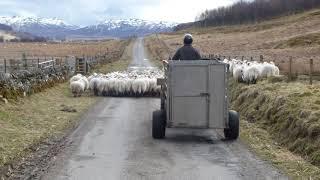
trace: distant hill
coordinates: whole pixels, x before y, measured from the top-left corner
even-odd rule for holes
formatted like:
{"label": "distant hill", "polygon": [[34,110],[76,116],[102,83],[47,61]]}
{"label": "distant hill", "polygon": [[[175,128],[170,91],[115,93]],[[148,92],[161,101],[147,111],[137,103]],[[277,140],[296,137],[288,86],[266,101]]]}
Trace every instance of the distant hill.
{"label": "distant hill", "polygon": [[320,7],[320,1],[316,0],[259,0],[243,1],[245,0],[239,0],[232,5],[209,10],[207,10],[196,17],[196,22],[186,23],[178,25],[174,30],[180,30],[192,27],[214,27],[219,26],[238,25],[256,23],[275,18],[282,16],[290,15],[303,12],[309,10]]}
{"label": "distant hill", "polygon": [[0,24],[0,30],[7,31],[13,31],[12,27],[4,24]]}
{"label": "distant hill", "polygon": [[47,40],[47,39],[42,37],[33,35],[29,33],[21,32],[15,32],[12,27],[4,24],[0,24],[0,42],[6,41],[17,42],[43,42]]}

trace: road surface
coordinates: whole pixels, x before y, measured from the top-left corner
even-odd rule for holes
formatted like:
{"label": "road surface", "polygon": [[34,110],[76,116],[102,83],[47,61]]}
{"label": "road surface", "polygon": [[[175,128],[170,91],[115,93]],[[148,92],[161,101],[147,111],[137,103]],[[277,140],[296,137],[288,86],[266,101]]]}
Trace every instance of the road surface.
{"label": "road surface", "polygon": [[[151,116],[153,111],[160,108],[160,103],[159,99],[153,98],[103,98],[97,104],[90,109],[86,115],[82,117],[82,122],[80,126],[68,139],[68,146],[54,161],[50,162],[51,166],[46,174],[42,175],[41,179],[56,180],[116,180],[120,179],[155,180],[180,180],[239,179],[288,179],[269,164],[259,159],[246,148],[239,140],[232,142],[223,141],[223,137],[217,132],[210,130],[205,131],[195,130],[167,129],[167,139],[161,140],[154,140],[151,136]],[[144,59],[143,39],[138,39],[134,45],[133,61],[132,66],[151,66],[150,62]]]}

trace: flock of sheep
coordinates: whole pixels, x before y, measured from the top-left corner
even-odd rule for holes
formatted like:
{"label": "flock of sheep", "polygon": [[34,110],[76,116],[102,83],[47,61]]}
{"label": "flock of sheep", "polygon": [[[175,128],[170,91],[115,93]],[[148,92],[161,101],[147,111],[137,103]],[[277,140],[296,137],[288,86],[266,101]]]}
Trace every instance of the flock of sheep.
{"label": "flock of sheep", "polygon": [[231,60],[226,59],[222,62],[229,64],[229,71],[237,82],[241,82],[249,84],[254,84],[258,81],[257,80],[273,76],[279,76],[279,68],[272,62],[268,63],[268,62],[261,63],[254,61],[250,62],[250,61],[233,59]]}
{"label": "flock of sheep", "polygon": [[70,80],[70,88],[72,92],[75,97],[81,96],[87,90],[91,91],[94,95],[99,96],[127,96],[131,97],[148,96],[158,96],[160,92],[160,86],[157,85],[157,78],[163,77],[163,72],[155,69],[147,69],[143,70],[138,70],[118,72],[114,72],[106,74],[97,74],[95,73],[87,78],[80,74],[73,76]]}
{"label": "flock of sheep", "polygon": [[[78,74],[74,76],[70,79],[70,88],[72,92],[75,97],[81,96],[87,90],[91,91],[94,95],[99,96],[128,96],[132,97],[149,96],[158,96],[160,92],[160,86],[157,85],[157,78],[163,78],[164,72],[156,69],[149,69],[147,68],[142,70],[141,69],[131,70],[120,72],[114,72],[106,74],[94,74],[88,77]],[[272,62],[259,63],[255,61],[252,62],[244,60],[244,61],[235,59],[231,60],[226,59],[222,62],[228,64],[229,71],[237,82],[241,82],[249,84],[254,84],[260,79],[279,75],[279,68]]]}

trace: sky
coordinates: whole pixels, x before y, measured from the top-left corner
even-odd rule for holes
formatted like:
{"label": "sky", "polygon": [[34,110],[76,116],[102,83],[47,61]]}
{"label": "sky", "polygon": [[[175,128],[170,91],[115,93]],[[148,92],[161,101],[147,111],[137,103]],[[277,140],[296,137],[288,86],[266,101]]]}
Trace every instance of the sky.
{"label": "sky", "polygon": [[132,18],[137,18],[147,20],[152,20],[174,22],[181,23],[194,21],[196,16],[207,9],[212,9],[231,4],[237,0],[198,0],[194,1],[188,0],[0,0],[0,16],[19,16],[38,17],[51,18],[56,17],[65,21],[70,24],[77,25],[90,25],[107,19]]}

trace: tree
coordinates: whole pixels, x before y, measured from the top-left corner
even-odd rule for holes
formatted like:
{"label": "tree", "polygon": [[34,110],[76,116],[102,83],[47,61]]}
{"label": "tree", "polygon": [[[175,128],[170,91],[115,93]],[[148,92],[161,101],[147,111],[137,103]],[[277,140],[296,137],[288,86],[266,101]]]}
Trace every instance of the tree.
{"label": "tree", "polygon": [[[255,23],[260,21],[269,19],[276,16],[285,15],[299,12],[307,10],[318,7],[320,7],[320,0],[255,0],[251,1],[239,0],[239,1],[229,6],[219,8],[210,10],[206,10],[195,18],[200,22],[193,23],[193,26],[211,26],[232,25],[250,23]],[[181,24],[179,27],[183,27]]]}

